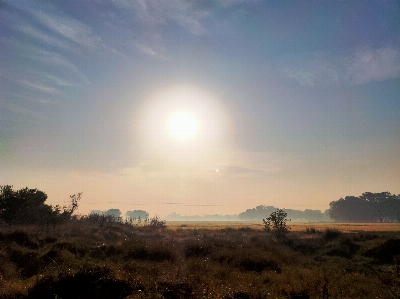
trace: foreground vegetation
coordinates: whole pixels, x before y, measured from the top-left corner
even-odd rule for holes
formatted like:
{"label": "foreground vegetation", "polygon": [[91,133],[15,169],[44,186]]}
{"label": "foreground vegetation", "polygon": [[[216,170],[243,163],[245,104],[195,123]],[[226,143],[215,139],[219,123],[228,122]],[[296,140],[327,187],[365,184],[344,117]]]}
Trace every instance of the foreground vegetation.
{"label": "foreground vegetation", "polygon": [[349,233],[330,228],[322,230],[311,225],[300,231],[290,231],[282,237],[262,229],[246,227],[212,229],[175,226],[171,228],[157,225],[137,226],[127,223],[123,224],[104,218],[91,216],[76,219],[53,226],[3,226],[0,230],[0,298],[226,298],[400,298],[400,237],[398,232],[356,232]]}

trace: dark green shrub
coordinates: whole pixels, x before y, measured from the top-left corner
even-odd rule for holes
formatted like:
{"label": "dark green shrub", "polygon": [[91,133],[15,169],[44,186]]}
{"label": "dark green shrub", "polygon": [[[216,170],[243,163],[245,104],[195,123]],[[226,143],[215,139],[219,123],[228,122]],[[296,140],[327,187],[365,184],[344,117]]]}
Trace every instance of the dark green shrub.
{"label": "dark green shrub", "polygon": [[355,253],[359,250],[360,246],[360,245],[353,243],[348,237],[340,242],[340,244],[339,248],[336,248],[327,252],[327,255],[333,256],[337,256],[349,259],[352,258]]}
{"label": "dark green shrub", "polygon": [[69,251],[71,253],[77,257],[82,258],[88,253],[89,253],[89,248],[82,246],[76,243],[68,242],[61,242],[53,245],[52,249],[56,251],[65,250]]}
{"label": "dark green shrub", "polygon": [[4,235],[4,240],[6,240],[14,242],[22,246],[32,249],[36,249],[40,246],[36,242],[31,240],[30,236],[26,232],[22,231],[15,231],[7,235]]}
{"label": "dark green shrub", "polygon": [[38,256],[37,252],[24,248],[13,247],[8,249],[9,256],[9,260],[15,264],[19,269],[22,278],[28,278],[39,273],[43,269],[44,265],[42,261]]}
{"label": "dark green shrub", "polygon": [[125,251],[124,255],[124,260],[145,260],[158,262],[163,261],[173,261],[174,257],[171,248],[161,244],[155,244],[151,246],[148,246],[141,242],[136,243],[131,243],[127,246],[122,245],[124,251]]}
{"label": "dark green shrub", "polygon": [[202,257],[206,256],[210,254],[212,250],[210,249],[213,249],[208,246],[205,246],[205,244],[192,244],[185,248],[185,256],[186,258],[195,257]]}
{"label": "dark green shrub", "polygon": [[268,231],[272,230],[276,236],[276,237],[280,238],[285,236],[288,231],[289,227],[287,226],[287,222],[291,220],[290,219],[286,219],[287,215],[285,211],[281,209],[277,209],[277,211],[273,212],[268,218],[264,219],[263,220],[264,225],[266,230]]}
{"label": "dark green shrub", "polygon": [[111,246],[107,246],[103,245],[103,246],[96,247],[90,250],[90,256],[92,257],[100,260],[108,258],[122,254],[123,250],[112,245]]}
{"label": "dark green shrub", "polygon": [[264,271],[273,271],[277,273],[281,273],[281,269],[276,262],[267,260],[259,259],[244,258],[237,263],[237,266],[240,270],[245,271],[253,271],[259,274],[260,274]]}
{"label": "dark green shrub", "polygon": [[326,241],[331,241],[340,237],[342,234],[339,230],[335,229],[329,229],[329,228],[325,230],[323,234],[323,239]]}
{"label": "dark green shrub", "polygon": [[66,299],[71,298],[84,299],[97,298],[101,299],[116,298],[125,298],[130,295],[136,289],[141,289],[144,287],[140,285],[133,287],[128,283],[115,278],[111,273],[111,271],[105,268],[94,268],[90,269],[84,269],[75,274],[68,275],[60,277],[52,277],[46,278],[40,281],[33,288],[29,290],[27,298],[40,298],[47,299],[61,298]]}
{"label": "dark green shrub", "polygon": [[299,244],[296,244],[293,248],[293,249],[302,253],[305,255],[312,255],[318,252],[318,245],[314,244],[313,243],[313,242],[303,242]]}
{"label": "dark green shrub", "polygon": [[394,260],[395,257],[400,255],[400,239],[390,239],[378,246],[367,251],[364,255],[368,257],[371,257],[378,261],[378,262],[383,263],[391,264],[395,261]]}

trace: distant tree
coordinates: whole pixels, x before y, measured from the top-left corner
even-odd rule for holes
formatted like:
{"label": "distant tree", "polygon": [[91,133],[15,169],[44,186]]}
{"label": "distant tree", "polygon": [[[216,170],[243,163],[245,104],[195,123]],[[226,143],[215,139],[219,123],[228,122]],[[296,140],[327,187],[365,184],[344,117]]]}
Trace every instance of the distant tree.
{"label": "distant tree", "polygon": [[336,201],[332,201],[330,204],[329,214],[332,219],[337,222],[387,222],[400,221],[400,199],[399,195],[392,194],[389,192],[382,192],[378,193],[364,192],[360,197],[351,196],[347,196]]}
{"label": "distant tree", "polygon": [[107,215],[112,216],[116,218],[120,218],[121,214],[122,214],[120,210],[118,209],[110,209],[108,210],[103,214]]}
{"label": "distant tree", "polygon": [[92,215],[103,215],[105,212],[106,211],[96,210],[90,210],[89,214]]}
{"label": "distant tree", "polygon": [[287,222],[291,220],[286,218],[288,214],[283,210],[278,208],[275,212],[271,213],[271,215],[267,218],[262,220],[267,230],[272,230],[275,234],[277,237],[281,237],[285,236],[288,231],[289,227],[287,226]]}
{"label": "distant tree", "polygon": [[125,215],[128,220],[139,219],[144,220],[148,219],[149,215],[149,213],[143,210],[135,210],[133,211],[127,211],[125,214]]}
{"label": "distant tree", "polygon": [[240,219],[247,220],[259,220],[263,219],[264,216],[265,218],[265,214],[269,214],[273,212],[276,208],[272,206],[268,206],[260,205],[255,208],[251,209],[247,209],[246,211],[239,214],[238,216]]}

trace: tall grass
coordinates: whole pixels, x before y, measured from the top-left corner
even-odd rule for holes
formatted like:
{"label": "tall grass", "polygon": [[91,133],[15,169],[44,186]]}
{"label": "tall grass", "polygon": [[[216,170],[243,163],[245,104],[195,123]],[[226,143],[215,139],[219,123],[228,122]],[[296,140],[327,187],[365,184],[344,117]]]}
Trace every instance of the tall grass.
{"label": "tall grass", "polygon": [[203,229],[168,229],[165,225],[152,227],[136,226],[126,223],[82,219],[44,230],[37,227],[0,228],[0,298],[199,298],[397,298],[400,294],[400,278],[399,267],[400,238],[399,233],[346,233],[329,229],[324,231],[309,229],[304,231],[290,232],[283,238],[278,238],[262,230],[249,228]]}

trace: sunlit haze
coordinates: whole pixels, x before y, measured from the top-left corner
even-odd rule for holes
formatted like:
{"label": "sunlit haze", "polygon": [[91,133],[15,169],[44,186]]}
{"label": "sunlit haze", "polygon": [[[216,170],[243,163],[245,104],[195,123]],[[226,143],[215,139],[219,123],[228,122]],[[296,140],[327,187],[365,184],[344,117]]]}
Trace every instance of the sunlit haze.
{"label": "sunlit haze", "polygon": [[183,139],[181,140],[189,139],[194,136],[197,132],[199,128],[199,121],[196,116],[192,113],[188,111],[183,111],[179,110],[171,114],[168,120],[168,129],[171,135],[178,139]]}
{"label": "sunlit haze", "polygon": [[367,191],[400,193],[400,3],[396,1],[256,1],[226,0],[206,1],[158,0],[38,1],[4,0],[0,2],[0,185],[13,185],[15,189],[26,187],[42,189],[48,196],[48,204],[66,204],[71,194],[83,192],[77,213],[116,208],[123,212],[140,209],[161,217],[175,212],[180,215],[237,214],[260,205],[297,209],[327,210],[330,202],[348,195],[358,196]]}

